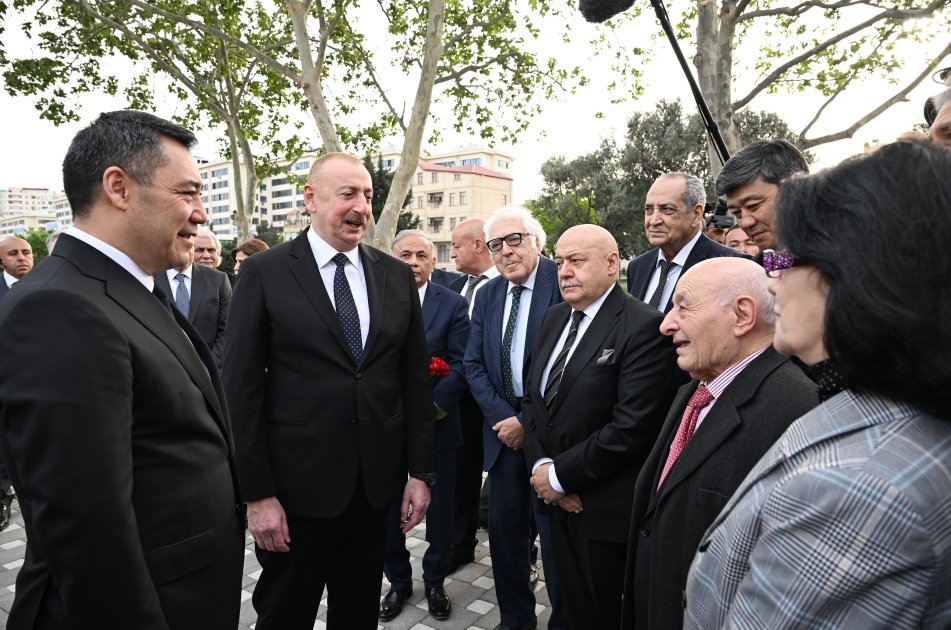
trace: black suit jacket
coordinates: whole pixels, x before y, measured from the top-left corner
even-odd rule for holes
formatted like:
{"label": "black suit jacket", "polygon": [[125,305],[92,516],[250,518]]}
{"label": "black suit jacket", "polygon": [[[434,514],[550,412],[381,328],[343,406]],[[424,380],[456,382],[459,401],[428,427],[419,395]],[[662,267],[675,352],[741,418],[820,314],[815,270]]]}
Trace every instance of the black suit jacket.
{"label": "black suit jacket", "polygon": [[[226,274],[223,272],[192,263],[192,277],[188,319],[198,332],[211,351],[219,368],[221,367],[225,340],[228,308],[232,290]],[[175,291],[171,286],[166,272],[160,272],[154,276],[157,285],[174,301]]]}
{"label": "black suit jacket", "polygon": [[[627,281],[628,291],[635,297],[646,302],[652,297],[645,294],[657,264],[658,248],[654,248],[632,260],[627,269]],[[692,266],[706,259],[718,257],[740,257],[750,259],[748,255],[724,246],[701,234],[688,256],[678,278],[677,282]],[[667,300],[662,312],[666,313],[670,311],[672,304],[671,300]]]}
{"label": "black suit jacket", "polygon": [[658,494],[655,489],[687,403],[700,384],[696,379],[681,388],[671,408],[659,437],[636,483],[629,542],[629,553],[624,592],[623,629],[661,630],[681,628],[683,615],[682,597],[689,568],[703,534],[752,467],[792,422],[818,404],[815,386],[788,358],[778,354],[770,347],[748,365],[721,394],[668,474]]}
{"label": "black suit jacket", "polygon": [[[557,342],[572,312],[571,304],[563,303],[548,309],[536,339],[523,404],[524,423],[526,428],[525,452],[529,468],[540,458],[553,457],[556,475],[567,493],[579,493],[583,506],[583,530],[589,538],[623,543],[627,540],[634,481],[659,431],[675,390],[669,385],[672,372],[677,370],[675,348],[659,331],[662,314],[628,295],[616,284],[574,349],[549,413],[541,389],[542,374],[552,354],[558,352]],[[566,510],[538,502],[536,508],[555,518],[566,518]]]}
{"label": "black suit jacket", "polygon": [[175,319],[138,280],[96,249],[68,235],[62,235],[53,254],[36,267],[0,305],[0,352],[9,360],[0,365],[0,447],[14,481],[27,530],[26,560],[18,575],[16,597],[7,626],[10,630],[40,628],[233,629],[237,624],[243,557],[243,526],[237,513],[229,420],[211,355],[184,318]]}
{"label": "black suit jacket", "polygon": [[449,288],[461,278],[466,278],[466,276],[457,272],[449,271],[438,268],[434,268],[430,277],[430,281],[438,285]]}
{"label": "black suit jacket", "polygon": [[0,273],[0,300],[7,295],[9,288],[6,283],[5,278],[2,277],[2,273]]}
{"label": "black suit jacket", "polygon": [[359,478],[372,508],[383,509],[406,482],[407,471],[425,473],[435,471],[434,419],[426,342],[417,288],[409,265],[362,244],[359,248],[366,282],[370,314],[369,331],[360,363],[355,364],[348,350],[340,321],[324,286],[305,231],[294,240],[255,255],[244,262],[232,297],[223,374],[229,405],[233,412],[238,469],[244,501],[276,496],[288,515],[307,518],[331,518],[342,513],[352,498]]}

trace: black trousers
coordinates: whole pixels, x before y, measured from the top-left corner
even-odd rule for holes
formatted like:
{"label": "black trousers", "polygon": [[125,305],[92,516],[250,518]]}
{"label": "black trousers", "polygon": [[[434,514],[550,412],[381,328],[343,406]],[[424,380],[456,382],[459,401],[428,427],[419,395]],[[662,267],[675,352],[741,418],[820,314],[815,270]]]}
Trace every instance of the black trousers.
{"label": "black trousers", "polygon": [[313,630],[325,585],[328,592],[327,626],[329,630],[373,630],[377,628],[387,509],[373,510],[367,502],[361,480],[357,484],[349,505],[341,515],[328,519],[311,519],[288,516],[288,524],[291,541],[289,553],[269,552],[258,547],[255,552],[263,571],[253,593],[252,603],[258,615],[256,629],[261,630]]}

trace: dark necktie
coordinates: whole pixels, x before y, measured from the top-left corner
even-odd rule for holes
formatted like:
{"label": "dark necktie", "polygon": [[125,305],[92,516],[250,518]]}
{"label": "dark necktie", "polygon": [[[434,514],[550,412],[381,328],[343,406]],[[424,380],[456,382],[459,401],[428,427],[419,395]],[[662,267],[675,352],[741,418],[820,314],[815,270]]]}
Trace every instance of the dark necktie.
{"label": "dark necktie", "polygon": [[658,490],[672,466],[694,433],[699,415],[701,409],[713,400],[713,396],[705,386],[700,385],[689,400],[683,415],[681,423],[670,448],[669,454],[661,474],[658,484]]}
{"label": "dark necktie", "polygon": [[483,274],[478,276],[470,276],[466,288],[464,296],[467,302],[471,304],[472,300],[475,290],[478,285],[485,277]]}
{"label": "dark necktie", "polygon": [[662,259],[660,263],[661,270],[658,284],[655,291],[648,302],[649,305],[658,310],[662,310],[660,304],[664,291],[667,279],[672,263]]}
{"label": "dark necktie", "polygon": [[501,350],[502,381],[504,398],[516,412],[520,406],[514,392],[514,387],[512,379],[512,372],[511,353],[512,341],[515,331],[519,309],[520,295],[524,287],[516,284],[512,289],[512,296],[510,312],[503,335]]}
{"label": "dark necktie", "polygon": [[544,394],[544,398],[547,409],[550,409],[553,401],[557,393],[567,361],[569,353],[575,341],[580,323],[584,317],[584,311],[573,311],[568,334],[560,351],[551,369]]}
{"label": "dark necktie", "polygon": [[178,283],[175,295],[175,304],[179,311],[187,318],[189,314],[189,295],[185,283],[186,277],[184,273],[178,272],[174,278]]}
{"label": "dark necktie", "polygon": [[341,324],[348,347],[355,363],[359,364],[363,351],[361,330],[359,316],[351,290],[345,274],[344,268],[348,260],[345,254],[339,252],[332,259],[336,266],[334,278],[334,299],[337,314]]}

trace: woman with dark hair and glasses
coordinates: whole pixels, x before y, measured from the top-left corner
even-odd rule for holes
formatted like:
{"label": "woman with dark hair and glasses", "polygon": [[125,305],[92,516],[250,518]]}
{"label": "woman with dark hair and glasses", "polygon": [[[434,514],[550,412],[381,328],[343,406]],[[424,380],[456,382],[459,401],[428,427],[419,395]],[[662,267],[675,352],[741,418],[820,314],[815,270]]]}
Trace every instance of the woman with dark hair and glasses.
{"label": "woman with dark hair and glasses", "polygon": [[844,629],[951,628],[951,325],[951,176],[951,151],[933,145],[901,142],[849,160],[828,171],[783,182],[777,205],[778,240],[789,249],[764,252],[763,261],[776,302],[775,348],[806,363],[819,387],[821,405],[795,422],[758,463],[705,534],[691,568],[687,584],[685,627],[705,630],[728,627],[757,629],[812,628]]}

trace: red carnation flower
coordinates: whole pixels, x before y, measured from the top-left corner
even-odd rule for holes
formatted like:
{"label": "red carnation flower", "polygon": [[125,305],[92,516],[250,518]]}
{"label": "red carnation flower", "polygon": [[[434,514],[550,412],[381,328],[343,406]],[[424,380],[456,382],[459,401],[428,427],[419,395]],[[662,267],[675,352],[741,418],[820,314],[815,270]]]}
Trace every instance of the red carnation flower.
{"label": "red carnation flower", "polygon": [[450,371],[448,364],[440,358],[435,356],[431,358],[429,369],[431,376],[436,375],[444,377],[449,375]]}

